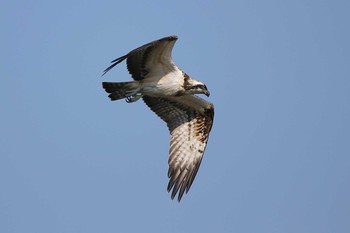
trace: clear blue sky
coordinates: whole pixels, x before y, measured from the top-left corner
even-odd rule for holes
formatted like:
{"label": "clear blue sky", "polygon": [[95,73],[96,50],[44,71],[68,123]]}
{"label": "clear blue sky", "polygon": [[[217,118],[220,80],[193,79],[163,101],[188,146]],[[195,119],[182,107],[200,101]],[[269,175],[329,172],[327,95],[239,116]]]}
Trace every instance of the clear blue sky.
{"label": "clear blue sky", "polygon": [[[0,110],[0,233],[124,232],[220,232],[307,233],[350,232],[350,1],[252,1],[93,1],[3,1],[0,10]],[[172,201],[166,190],[169,137],[166,125],[140,101],[131,105],[123,101],[111,102],[101,87],[101,81],[126,81],[130,79],[124,63],[103,77],[102,72],[112,60],[145,43],[169,35],[179,36],[172,55],[177,64],[192,77],[206,83],[211,93],[209,100],[216,105],[215,121],[201,168],[189,193],[183,197],[182,202]]]}

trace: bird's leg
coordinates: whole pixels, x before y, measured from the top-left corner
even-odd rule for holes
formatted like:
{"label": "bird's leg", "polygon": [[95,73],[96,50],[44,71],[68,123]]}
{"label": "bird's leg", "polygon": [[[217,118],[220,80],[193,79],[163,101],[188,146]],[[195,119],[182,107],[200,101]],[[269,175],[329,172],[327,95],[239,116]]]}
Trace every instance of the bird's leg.
{"label": "bird's leg", "polygon": [[129,96],[126,97],[126,101],[127,103],[131,103],[135,102],[144,96],[140,93],[136,93],[136,94]]}
{"label": "bird's leg", "polygon": [[136,88],[128,91],[126,91],[126,101],[127,103],[131,103],[135,102],[140,99],[143,95],[139,92],[141,88],[139,87]]}

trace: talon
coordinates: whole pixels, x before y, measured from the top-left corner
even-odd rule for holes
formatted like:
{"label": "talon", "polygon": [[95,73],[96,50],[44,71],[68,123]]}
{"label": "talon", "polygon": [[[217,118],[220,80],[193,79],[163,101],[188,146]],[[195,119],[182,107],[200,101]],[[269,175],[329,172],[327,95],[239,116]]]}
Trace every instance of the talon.
{"label": "talon", "polygon": [[143,95],[139,93],[135,93],[137,94],[129,96],[126,97],[126,101],[127,103],[131,103],[135,102],[141,98],[142,98]]}

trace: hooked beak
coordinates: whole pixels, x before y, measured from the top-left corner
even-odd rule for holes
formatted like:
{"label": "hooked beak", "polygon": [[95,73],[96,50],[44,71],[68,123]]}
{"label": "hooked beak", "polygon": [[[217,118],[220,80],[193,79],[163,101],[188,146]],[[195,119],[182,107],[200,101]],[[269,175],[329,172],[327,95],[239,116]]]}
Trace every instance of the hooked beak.
{"label": "hooked beak", "polygon": [[210,96],[210,93],[207,89],[204,94],[208,97]]}

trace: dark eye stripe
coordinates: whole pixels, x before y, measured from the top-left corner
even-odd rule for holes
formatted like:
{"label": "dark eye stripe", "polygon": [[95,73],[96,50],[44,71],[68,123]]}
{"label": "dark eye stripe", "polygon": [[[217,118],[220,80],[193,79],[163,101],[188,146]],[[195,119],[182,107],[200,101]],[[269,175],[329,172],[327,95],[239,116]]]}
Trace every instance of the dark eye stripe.
{"label": "dark eye stripe", "polygon": [[192,87],[193,89],[198,88],[202,88],[203,86],[199,84],[197,85],[195,85]]}

